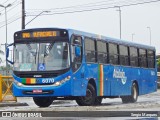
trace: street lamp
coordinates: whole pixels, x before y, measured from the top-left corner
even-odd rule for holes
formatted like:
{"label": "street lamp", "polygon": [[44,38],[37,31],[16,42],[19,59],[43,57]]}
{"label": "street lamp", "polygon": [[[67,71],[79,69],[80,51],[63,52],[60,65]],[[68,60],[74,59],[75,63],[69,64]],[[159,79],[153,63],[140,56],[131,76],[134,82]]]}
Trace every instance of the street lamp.
{"label": "street lamp", "polygon": [[[5,47],[5,51],[6,53],[7,43],[7,13],[6,9],[12,5],[13,4],[9,4],[6,6],[0,4],[0,7],[3,7],[5,10],[5,20],[6,32],[6,40]],[[6,68],[7,70],[7,59],[6,61]],[[7,71],[6,70],[6,75],[7,75]]]}
{"label": "street lamp", "polygon": [[118,8],[117,12],[118,10],[119,12],[119,19],[120,31],[120,40],[121,38],[121,11],[120,6],[114,6]]}
{"label": "street lamp", "polygon": [[146,27],[149,29],[150,39],[150,46],[151,44],[151,27]]}
{"label": "street lamp", "polygon": [[133,36],[136,34],[132,33],[132,42],[133,40]]}
{"label": "street lamp", "polygon": [[25,27],[27,25],[39,16],[43,13],[46,12],[44,13],[49,13],[51,11],[43,11],[41,12],[32,19],[27,23],[26,22]]}
{"label": "street lamp", "polygon": [[6,45],[7,43],[7,13],[6,9],[12,5],[10,4],[9,4],[6,6],[0,4],[0,7],[3,7],[5,10],[5,20],[6,32]]}

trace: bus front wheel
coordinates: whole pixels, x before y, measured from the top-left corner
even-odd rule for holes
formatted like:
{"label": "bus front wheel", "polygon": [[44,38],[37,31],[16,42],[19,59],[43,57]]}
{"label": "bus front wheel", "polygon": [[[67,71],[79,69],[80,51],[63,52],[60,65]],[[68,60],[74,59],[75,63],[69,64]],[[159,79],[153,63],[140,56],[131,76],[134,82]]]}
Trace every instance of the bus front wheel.
{"label": "bus front wheel", "polygon": [[99,97],[96,97],[94,105],[101,105],[102,101],[103,98]]}
{"label": "bus front wheel", "polygon": [[95,89],[93,85],[89,83],[87,87],[86,94],[86,96],[82,96],[77,98],[76,101],[79,106],[90,106],[94,105],[95,101],[96,95]]}
{"label": "bus front wheel", "polygon": [[47,107],[51,105],[53,101],[53,98],[51,97],[33,97],[33,100],[36,105],[40,107]]}
{"label": "bus front wheel", "polygon": [[123,103],[133,103],[137,101],[138,97],[138,87],[136,83],[133,83],[132,86],[131,91],[131,95],[129,96],[122,96],[121,98]]}

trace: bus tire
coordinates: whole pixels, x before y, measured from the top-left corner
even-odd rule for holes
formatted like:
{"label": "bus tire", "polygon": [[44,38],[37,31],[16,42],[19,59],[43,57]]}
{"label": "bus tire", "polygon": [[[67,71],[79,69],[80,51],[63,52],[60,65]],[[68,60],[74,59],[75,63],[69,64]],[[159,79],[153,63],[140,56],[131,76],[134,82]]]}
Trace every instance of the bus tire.
{"label": "bus tire", "polygon": [[95,89],[93,85],[89,83],[87,87],[86,94],[86,96],[82,96],[77,98],[76,101],[79,106],[91,106],[95,104],[96,93]]}
{"label": "bus tire", "polygon": [[99,97],[97,97],[96,96],[94,105],[101,105],[102,101],[103,98]]}
{"label": "bus tire", "polygon": [[132,86],[131,91],[131,95],[129,96],[124,96],[120,98],[122,98],[122,102],[125,103],[135,103],[137,101],[138,97],[138,87],[136,83],[133,83]]}
{"label": "bus tire", "polygon": [[33,97],[33,100],[36,105],[40,107],[48,107],[52,104],[53,100],[53,98],[51,97]]}

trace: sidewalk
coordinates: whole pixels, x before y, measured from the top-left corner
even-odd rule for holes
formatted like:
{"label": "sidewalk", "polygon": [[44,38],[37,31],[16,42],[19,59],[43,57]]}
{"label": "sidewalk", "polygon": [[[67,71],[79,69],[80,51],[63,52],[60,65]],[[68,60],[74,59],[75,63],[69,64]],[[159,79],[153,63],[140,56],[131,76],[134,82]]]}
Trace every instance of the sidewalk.
{"label": "sidewalk", "polygon": [[27,101],[19,101],[17,97],[16,99],[17,99],[16,101],[15,98],[11,95],[6,95],[0,103],[0,107],[6,107],[19,106],[27,106],[29,105],[25,102]]}
{"label": "sidewalk", "polygon": [[28,106],[28,104],[27,103],[15,102],[0,102],[0,107],[6,107],[19,106]]}

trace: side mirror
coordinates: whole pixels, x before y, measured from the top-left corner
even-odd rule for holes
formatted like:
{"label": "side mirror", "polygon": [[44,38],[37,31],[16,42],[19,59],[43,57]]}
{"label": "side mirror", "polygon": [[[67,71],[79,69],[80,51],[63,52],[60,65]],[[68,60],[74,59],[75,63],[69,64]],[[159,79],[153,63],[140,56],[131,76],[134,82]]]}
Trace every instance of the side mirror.
{"label": "side mirror", "polygon": [[8,60],[9,54],[9,50],[10,52],[9,47],[14,45],[13,44],[13,43],[9,45],[8,45],[6,49],[6,61],[10,63],[11,64],[13,64],[13,61]]}
{"label": "side mirror", "polygon": [[6,48],[6,58],[10,57],[9,56],[9,48]]}
{"label": "side mirror", "polygon": [[75,49],[75,53],[76,57],[80,57],[81,55],[81,48],[78,46],[76,46]]}

